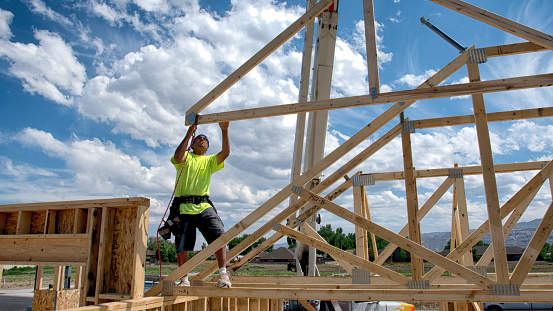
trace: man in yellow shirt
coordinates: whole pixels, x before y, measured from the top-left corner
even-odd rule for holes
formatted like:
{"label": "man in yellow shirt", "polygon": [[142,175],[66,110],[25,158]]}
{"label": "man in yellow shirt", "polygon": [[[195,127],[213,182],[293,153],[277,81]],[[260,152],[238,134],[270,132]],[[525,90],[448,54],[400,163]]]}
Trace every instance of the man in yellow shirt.
{"label": "man in yellow shirt", "polygon": [[[209,197],[210,181],[211,175],[224,167],[224,160],[230,155],[230,145],[228,135],[229,121],[219,123],[222,135],[222,150],[215,155],[204,155],[209,147],[209,139],[204,135],[197,135],[192,142],[192,153],[186,150],[191,137],[196,130],[197,124],[190,125],[184,138],[177,148],[171,161],[177,170],[177,182],[173,204],[178,204],[180,212],[179,223],[182,234],[175,234],[175,242],[177,254],[177,260],[180,267],[188,260],[188,251],[193,250],[196,238],[196,228],[198,228],[208,243],[212,242],[224,233],[223,224]],[[218,287],[232,287],[226,268],[226,245],[215,252],[219,267]],[[190,286],[187,274],[178,285],[183,286]]]}

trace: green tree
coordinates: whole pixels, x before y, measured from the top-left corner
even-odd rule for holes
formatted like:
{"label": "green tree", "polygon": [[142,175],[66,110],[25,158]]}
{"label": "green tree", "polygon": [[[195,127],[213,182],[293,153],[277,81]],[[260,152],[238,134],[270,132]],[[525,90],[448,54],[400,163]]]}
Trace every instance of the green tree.
{"label": "green tree", "polygon": [[[248,234],[243,234],[242,236],[238,237],[236,237],[230,241],[227,245],[229,250],[233,248],[239,244],[250,235]],[[239,254],[244,255],[245,255],[251,251],[262,243],[267,239],[263,237],[262,237]],[[274,247],[272,245],[265,251],[272,252]]]}
{"label": "green tree", "polygon": [[174,243],[168,240],[159,239],[159,253],[158,250],[158,241],[156,237],[148,237],[147,246],[147,250],[152,250],[156,252],[156,257],[159,261],[161,256],[161,261],[170,262],[176,262],[176,251]]}
{"label": "green tree", "polygon": [[291,249],[296,247],[296,240],[289,237],[287,237],[288,249]]}
{"label": "green tree", "polygon": [[541,250],[539,254],[538,259],[543,260],[547,260],[549,256],[547,255],[550,248],[550,245],[547,243],[545,243]]}

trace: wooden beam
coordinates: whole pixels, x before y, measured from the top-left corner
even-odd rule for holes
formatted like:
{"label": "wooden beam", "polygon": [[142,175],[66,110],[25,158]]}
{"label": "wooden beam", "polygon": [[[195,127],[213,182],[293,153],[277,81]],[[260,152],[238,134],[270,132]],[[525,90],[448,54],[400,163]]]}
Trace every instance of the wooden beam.
{"label": "wooden beam", "polygon": [[[551,161],[529,181],[512,197],[500,208],[501,217],[504,218],[523,202],[527,199],[529,195],[535,194],[536,188],[541,187],[545,180],[550,177],[553,172],[553,161]],[[453,250],[450,253],[446,258],[453,260],[457,260],[466,252],[470,249],[488,233],[489,233],[489,221],[487,220],[473,232],[471,234],[463,243]],[[423,280],[432,281],[436,279],[446,269],[436,266],[423,277]]]}
{"label": "wooden beam", "polygon": [[[365,218],[371,221],[372,221],[368,199],[365,186],[362,189],[362,197],[363,205],[365,213]],[[372,246],[373,251],[374,259],[375,260],[379,257],[376,237],[373,233],[369,233],[370,235]]]}
{"label": "wooden beam", "polygon": [[414,101],[428,99],[496,92],[550,86],[553,84],[553,74],[543,74],[530,76],[474,82],[443,86],[437,86],[430,88],[419,88],[412,90],[397,91],[379,94],[377,98],[373,98],[372,95],[365,95],[314,101],[306,103],[297,103],[248,109],[203,115],[198,116],[198,123],[203,124],[259,118],[287,115],[315,111],[348,108],[388,103]]}
{"label": "wooden beam", "polygon": [[[483,94],[473,94],[472,98],[476,124],[476,129],[482,167],[487,207],[491,238],[493,246],[495,271],[498,276],[497,280],[498,284],[508,284],[508,265],[506,253],[505,241],[500,214],[500,208],[494,167],[493,156],[484,100]],[[480,77],[479,68],[477,63],[467,63],[467,69],[470,82],[476,82],[480,81]]]}
{"label": "wooden beam", "polygon": [[349,262],[353,265],[360,268],[377,273],[383,277],[387,278],[399,284],[405,284],[410,279],[396,272],[373,263],[358,256],[354,255],[330,245],[324,241],[323,242],[309,236],[286,226],[278,225],[280,226],[273,226],[274,230],[279,232],[329,254],[334,258],[339,258]]}
{"label": "wooden beam", "polygon": [[[212,102],[244,76],[290,38],[309,23],[316,17],[321,14],[324,10],[334,2],[334,0],[322,0],[314,6],[283,31],[264,47],[255,54],[247,61],[238,68],[211,91],[186,112],[187,116],[200,113],[204,109]],[[194,121],[194,119],[190,120],[187,117],[186,125],[191,125]]]}
{"label": "wooden beam", "polygon": [[[488,122],[492,122],[509,121],[525,119],[548,117],[553,117],[553,107],[545,107],[541,108],[538,108],[522,110],[507,111],[503,112],[487,113],[487,118]],[[420,129],[460,125],[473,124],[475,123],[474,115],[463,115],[465,116],[460,116],[437,118],[432,119],[416,120],[414,121],[416,129]]]}
{"label": "wooden beam", "polygon": [[549,49],[553,49],[553,37],[547,34],[526,26],[501,16],[465,2],[460,0],[431,0],[431,1],[470,17],[502,30],[535,43]]}
{"label": "wooden beam", "polygon": [[[470,230],[468,216],[468,211],[465,191],[464,178],[456,178],[455,182],[457,193],[457,212],[459,220],[459,243],[462,243],[470,234]],[[462,258],[462,264],[466,266],[472,266],[474,265],[472,253],[472,250],[465,252]]]}
{"label": "wooden beam", "polygon": [[[369,260],[368,253],[367,234],[366,230],[358,226],[355,226],[355,239],[356,255],[366,260]],[[362,190],[365,186],[353,186],[353,194],[354,212],[365,218],[363,210],[364,210],[362,194]]]}
{"label": "wooden beam", "polygon": [[[211,297],[240,297],[280,299],[309,299],[328,300],[351,301],[389,301],[422,302],[433,301],[440,302],[457,301],[461,302],[465,301],[486,302],[497,300],[497,296],[491,295],[489,291],[469,289],[465,290],[420,290],[398,289],[394,290],[386,289],[357,290],[349,289],[336,289],[332,290],[324,289],[305,289],[299,290],[295,288],[282,289],[273,287],[261,288],[237,288],[197,287],[175,287],[173,295],[185,295]],[[501,296],[502,302],[549,302],[550,298],[553,294],[553,290],[521,290],[520,296]]]}
{"label": "wooden beam", "polygon": [[43,262],[66,264],[72,262],[81,264],[87,260],[86,246],[88,245],[88,236],[81,234],[76,235],[70,234],[58,234],[54,235],[34,234],[23,234],[21,235],[0,235],[0,262],[4,263],[17,262],[26,262],[29,264]]}
{"label": "wooden beam", "polygon": [[458,264],[442,256],[391,231],[381,226],[360,217],[356,214],[334,203],[329,201],[310,191],[304,188],[294,188],[293,191],[301,197],[318,206],[336,215],[353,223],[361,226],[386,240],[397,245],[412,254],[422,257],[426,260],[438,266],[444,267],[448,270],[482,288],[487,289],[492,283],[490,280],[469,269]]}
{"label": "wooden beam", "polygon": [[525,250],[521,258],[518,262],[509,280],[510,284],[521,285],[529,272],[553,229],[553,203],[551,203],[545,213],[531,240]]}
{"label": "wooden beam", "polygon": [[[403,129],[401,135],[403,156],[405,189],[409,232],[409,239],[415,243],[422,244],[420,229],[420,223],[418,217],[418,199],[416,183],[416,179],[414,175],[414,170],[410,131],[406,129],[406,120],[403,119],[403,113],[400,116]],[[422,258],[412,253],[411,254],[411,268],[413,281],[421,281],[424,271]]]}
{"label": "wooden beam", "polygon": [[[545,165],[549,163],[549,161],[539,161],[537,162],[509,163],[510,164],[498,164],[494,165],[495,171],[497,173],[508,173],[520,171],[539,170]],[[448,176],[450,168],[440,168],[436,169],[415,170],[415,174],[417,178],[427,178]],[[381,181],[400,180],[404,179],[404,172],[400,171],[395,172],[379,173],[371,173],[376,181]],[[478,175],[482,174],[482,166],[466,166],[464,167],[457,167],[463,170],[463,175]]]}
{"label": "wooden beam", "polygon": [[0,212],[39,211],[45,211],[49,209],[58,210],[64,210],[80,208],[86,208],[110,206],[111,207],[126,207],[136,205],[142,205],[149,206],[150,202],[150,199],[142,197],[133,197],[131,198],[118,198],[110,199],[88,200],[61,201],[51,202],[30,203],[14,204],[8,204],[0,205]]}
{"label": "wooden beam", "polygon": [[370,92],[376,94],[380,93],[380,86],[377,49],[376,32],[374,13],[374,9],[373,0],[363,0],[364,21],[365,29],[365,33],[366,53],[368,76],[369,88]]}

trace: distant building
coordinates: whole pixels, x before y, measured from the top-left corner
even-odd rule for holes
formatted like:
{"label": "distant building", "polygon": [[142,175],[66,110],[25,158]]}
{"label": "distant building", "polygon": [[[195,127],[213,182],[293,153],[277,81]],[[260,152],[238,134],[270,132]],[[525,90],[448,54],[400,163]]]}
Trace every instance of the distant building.
{"label": "distant building", "polygon": [[157,259],[156,252],[155,250],[146,250],[146,262],[149,263],[157,263]]}
{"label": "distant building", "polygon": [[265,252],[260,255],[258,259],[261,262],[293,262],[294,260],[294,254],[288,249],[284,247],[281,247],[277,249],[269,253],[270,252]]}

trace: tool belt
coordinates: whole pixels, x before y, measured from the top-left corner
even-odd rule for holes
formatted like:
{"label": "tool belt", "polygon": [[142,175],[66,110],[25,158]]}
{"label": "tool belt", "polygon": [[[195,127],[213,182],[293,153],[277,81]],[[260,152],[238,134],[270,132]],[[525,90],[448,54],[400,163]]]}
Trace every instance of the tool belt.
{"label": "tool belt", "polygon": [[180,204],[184,203],[188,203],[199,204],[205,202],[209,203],[213,208],[215,208],[212,201],[208,198],[210,197],[206,195],[207,196],[185,196],[175,197],[171,205],[169,215],[163,226],[157,231],[159,235],[166,240],[169,240],[171,237],[171,233],[176,236],[182,234],[182,229],[180,223]]}

